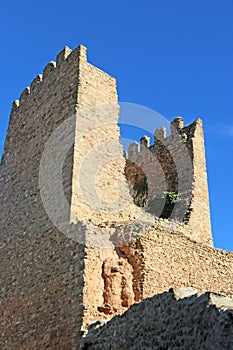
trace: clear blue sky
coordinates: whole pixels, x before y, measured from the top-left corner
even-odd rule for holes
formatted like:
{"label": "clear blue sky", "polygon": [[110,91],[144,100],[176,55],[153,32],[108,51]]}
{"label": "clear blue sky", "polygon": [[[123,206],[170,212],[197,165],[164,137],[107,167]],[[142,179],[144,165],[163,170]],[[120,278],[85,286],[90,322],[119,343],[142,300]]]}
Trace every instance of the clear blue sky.
{"label": "clear blue sky", "polygon": [[0,155],[3,146],[12,101],[19,98],[21,92],[44,67],[48,61],[55,59],[57,53],[67,44],[73,49],[81,43],[88,47],[89,61],[118,78],[118,89],[120,101],[140,104],[154,109],[170,120],[179,114],[185,119],[186,125],[199,116],[204,119],[213,232],[216,247],[233,250],[233,219],[232,215],[233,191],[232,186],[233,172],[233,0],[124,0],[112,1],[108,0],[66,1],[14,1],[0,0],[0,29],[2,34],[0,64],[1,87],[0,92],[1,109],[0,114]]}

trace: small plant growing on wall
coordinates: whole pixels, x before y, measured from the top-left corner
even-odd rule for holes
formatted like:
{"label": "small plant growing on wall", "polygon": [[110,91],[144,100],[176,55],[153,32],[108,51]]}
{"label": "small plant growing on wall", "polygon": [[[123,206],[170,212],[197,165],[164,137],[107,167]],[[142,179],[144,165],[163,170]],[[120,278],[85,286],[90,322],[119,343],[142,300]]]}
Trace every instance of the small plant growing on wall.
{"label": "small plant growing on wall", "polygon": [[147,200],[146,210],[150,213],[164,219],[168,219],[171,215],[175,205],[179,200],[178,195],[177,193],[169,191],[165,191],[160,195],[151,198]]}

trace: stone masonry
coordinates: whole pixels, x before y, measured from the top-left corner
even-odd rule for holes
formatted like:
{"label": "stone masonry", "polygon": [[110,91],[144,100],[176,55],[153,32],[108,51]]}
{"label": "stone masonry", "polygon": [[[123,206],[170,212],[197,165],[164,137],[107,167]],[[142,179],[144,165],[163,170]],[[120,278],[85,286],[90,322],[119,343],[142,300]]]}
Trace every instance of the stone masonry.
{"label": "stone masonry", "polygon": [[[50,62],[21,95],[19,101],[13,102],[9,125],[0,168],[0,269],[1,273],[0,288],[1,297],[0,310],[0,349],[57,349],[61,350],[86,349],[169,349],[172,341],[183,349],[192,349],[210,348],[216,341],[223,342],[222,350],[228,347],[232,339],[232,314],[209,306],[210,294],[201,294],[207,291],[233,297],[233,253],[213,248],[211,229],[202,121],[198,119],[189,126],[184,126],[182,118],[178,117],[171,123],[171,134],[167,138],[165,129],[156,129],[152,147],[147,136],[142,137],[140,146],[134,142],[128,149],[128,157],[124,157],[118,124],[119,108],[115,79],[88,62],[86,56],[86,48],[82,45],[73,51],[66,46],[58,55],[55,62]],[[180,301],[173,297],[175,292],[166,292],[172,288],[188,288],[199,290],[199,294]],[[169,206],[170,214],[166,219],[162,214],[167,205],[166,198],[161,203],[164,193],[170,193],[176,200]],[[135,329],[130,339],[119,336],[123,333],[124,322],[132,323]],[[163,332],[164,322],[170,324],[165,336],[151,333],[159,322],[158,332]],[[174,318],[168,316],[175,312],[179,327],[174,331]],[[147,316],[152,304],[156,314]],[[205,315],[204,320],[199,319],[199,311]],[[109,322],[97,330],[91,328]],[[217,331],[210,335],[210,325]],[[112,331],[117,335],[111,344]],[[191,347],[187,347],[186,336]],[[146,319],[151,320],[149,328]],[[188,327],[194,321],[194,328]],[[142,342],[148,337],[148,344]],[[201,333],[202,325],[206,329]]]}
{"label": "stone masonry", "polygon": [[[184,122],[181,117],[177,117],[171,124],[171,132],[170,136],[166,137],[166,129],[162,128],[157,129],[154,134],[154,144],[150,146],[150,141],[148,137],[142,137],[140,146],[136,143],[130,144],[128,152],[128,158],[126,170],[126,175],[133,188],[135,188],[135,179],[139,179],[137,182],[137,189],[143,189],[142,181],[146,176],[147,186],[147,195],[152,198],[157,196],[165,191],[172,192],[178,195],[180,201],[177,204],[172,214],[172,218],[180,221],[184,221],[190,230],[188,236],[198,242],[213,246],[210,222],[210,215],[206,169],[205,153],[202,120],[198,119],[188,127],[184,127]],[[144,175],[140,180],[139,175],[142,171]]]}
{"label": "stone masonry", "polygon": [[185,350],[189,349],[202,350],[233,350],[233,303],[229,298],[220,296],[212,293],[199,293],[195,288],[180,288],[159,294],[144,300],[140,304],[135,304],[123,315],[117,316],[108,323],[98,322],[92,325],[87,336],[83,338],[81,349],[96,350],[106,350],[129,349],[133,350],[172,349],[176,349]]}

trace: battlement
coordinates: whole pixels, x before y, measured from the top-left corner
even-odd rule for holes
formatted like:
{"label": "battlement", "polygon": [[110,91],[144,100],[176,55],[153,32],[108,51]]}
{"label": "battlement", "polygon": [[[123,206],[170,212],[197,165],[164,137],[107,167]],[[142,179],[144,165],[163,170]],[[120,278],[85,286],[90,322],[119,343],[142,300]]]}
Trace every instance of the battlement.
{"label": "battlement", "polygon": [[[1,164],[7,160],[6,154],[14,152],[12,140],[14,135],[16,141],[19,137],[16,128],[20,129],[20,133],[26,133],[30,127],[29,135],[34,124],[41,123],[40,127],[46,127],[46,122],[47,118],[51,118],[50,123],[52,125],[56,115],[56,125],[62,121],[62,115],[66,114],[72,101],[72,110],[70,109],[70,116],[76,113],[77,108],[92,106],[101,103],[117,102],[116,87],[116,79],[87,61],[87,48],[81,44],[76,49],[72,50],[67,46],[57,55],[56,62],[50,61],[45,67],[42,74],[37,75],[32,81],[30,85],[23,90],[18,100],[13,101],[10,116],[10,120],[2,157]],[[108,86],[109,90],[114,91],[114,94],[110,93],[107,99],[105,92],[102,93],[101,84]],[[97,84],[99,89],[98,99],[96,94]],[[69,79],[66,83],[67,75]],[[18,142],[14,141],[14,145]],[[43,131],[44,135],[47,132]]]}
{"label": "battlement", "polygon": [[41,86],[46,80],[50,79],[53,74],[59,74],[59,69],[66,63],[70,64],[76,62],[78,66],[80,60],[85,61],[87,60],[87,47],[81,45],[72,51],[68,46],[65,46],[63,50],[58,54],[56,58],[56,62],[51,61],[47,64],[43,70],[43,74],[37,75],[33,80],[30,85],[30,87],[26,87],[20,96],[19,100],[13,101],[12,106],[12,112],[15,112],[15,110],[25,103],[28,103],[28,98],[33,98],[30,94],[36,94]]}
{"label": "battlement", "polygon": [[[163,127],[155,130],[153,144],[150,144],[150,138],[144,135],[140,140],[140,146],[136,141],[129,145],[126,170],[126,176],[130,185],[131,191],[135,204],[148,210],[153,215],[180,221],[192,228],[194,232],[191,238],[200,242],[212,245],[212,237],[210,223],[210,218],[208,192],[208,187],[206,173],[205,155],[203,129],[202,120],[198,119],[188,126],[184,126],[184,120],[180,117],[176,117],[170,124],[170,135],[167,136],[167,130]],[[164,193],[170,193],[173,197],[175,203],[166,209],[168,198],[164,198]],[[199,210],[201,205],[202,211]]]}
{"label": "battlement", "polygon": [[167,137],[167,129],[163,127],[157,128],[154,133],[154,137],[153,144],[151,144],[151,138],[146,135],[142,136],[140,140],[140,145],[135,141],[129,145],[128,150],[128,159],[132,159],[132,157],[136,154],[144,151],[144,148],[148,148],[149,150],[153,150],[157,146],[161,146],[161,142],[165,147],[169,147],[170,143],[175,141],[173,139],[179,140],[188,145],[190,141],[195,135],[199,127],[201,129],[203,124],[200,118],[196,119],[193,123],[188,126],[184,126],[184,120],[180,117],[176,117],[170,124],[170,133]]}

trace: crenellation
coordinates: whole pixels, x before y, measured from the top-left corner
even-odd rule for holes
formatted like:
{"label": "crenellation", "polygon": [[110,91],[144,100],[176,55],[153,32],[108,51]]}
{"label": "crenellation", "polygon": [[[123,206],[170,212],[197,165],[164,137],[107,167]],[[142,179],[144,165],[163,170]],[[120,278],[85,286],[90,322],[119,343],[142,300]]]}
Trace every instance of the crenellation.
{"label": "crenellation", "polygon": [[159,127],[161,128],[157,128],[154,133],[154,144],[155,144],[159,141],[157,140],[162,141],[167,137],[167,129],[163,127]]}
{"label": "crenellation", "polygon": [[[173,219],[184,222],[192,230],[186,234],[200,242],[204,242],[209,245],[213,245],[210,222],[210,215],[206,172],[203,129],[202,120],[198,119],[188,126],[184,126],[184,122],[181,117],[177,117],[171,123],[171,134],[166,137],[166,128],[160,128],[155,131],[154,138],[154,144],[148,147],[148,141],[145,136],[141,138],[141,147],[139,153],[134,144],[130,145],[128,152],[128,162],[126,166],[126,170],[127,178],[130,184],[131,194],[136,204],[142,207],[142,201],[137,199],[142,197],[144,205],[159,196],[163,196],[163,192],[172,192],[178,195],[179,200],[174,208]],[[158,215],[156,210],[153,215]],[[148,183],[148,189],[145,187]],[[199,210],[201,205],[202,211]]]}
{"label": "crenellation", "polygon": [[179,116],[175,118],[170,124],[170,129],[172,136],[175,132],[176,134],[178,130],[179,132],[181,128],[182,129],[184,125],[184,121],[182,117]]}
{"label": "crenellation", "polygon": [[64,61],[66,60],[71,53],[73,51],[67,46],[65,46],[63,50],[57,55],[56,60],[56,66],[59,67],[63,62]]}
{"label": "crenellation", "polygon": [[19,105],[19,100],[14,100],[12,104],[12,107],[11,111],[13,112],[18,109]]}
{"label": "crenellation", "polygon": [[[191,142],[191,140],[195,135],[195,133],[199,130],[203,128],[203,123],[200,118],[196,119],[193,123],[187,126],[184,126],[184,121],[182,117],[176,117],[171,123],[171,131],[173,130],[170,135],[167,135],[167,129],[164,127],[157,128],[154,133],[154,143],[150,146],[150,138],[145,135],[140,139],[140,144],[147,148],[149,148],[152,152],[158,145],[163,146],[168,149],[172,145],[174,141],[174,137],[176,138],[178,143],[182,142],[186,143],[187,141]],[[139,153],[140,147],[136,146],[137,142],[133,142],[128,148],[128,153]]]}
{"label": "crenellation", "polygon": [[30,85],[30,92],[32,93],[39,88],[40,88],[40,83],[41,83],[43,79],[43,75],[42,74],[38,74],[40,75],[37,75],[35,79],[34,79]]}
{"label": "crenellation", "polygon": [[198,130],[203,129],[203,123],[201,119],[199,118],[197,118],[194,122],[189,125],[182,128],[182,133],[187,135],[187,138],[189,142],[193,142],[191,141],[195,136],[195,134]]}
{"label": "crenellation", "polygon": [[87,48],[85,46],[81,45],[78,46],[78,47],[71,52],[67,58],[67,62],[70,64],[76,62],[76,64],[80,64],[80,62],[86,62],[87,64]]}
{"label": "crenellation", "polygon": [[78,47],[79,51],[79,58],[84,61],[86,62],[87,60],[87,48],[83,45],[81,45]]}
{"label": "crenellation", "polygon": [[50,61],[45,67],[43,70],[43,80],[44,80],[50,77],[50,76],[54,71],[56,68],[56,62],[52,61]]}
{"label": "crenellation", "polygon": [[130,144],[128,148],[128,159],[133,160],[137,155],[139,152],[139,144],[136,142],[134,142]]}
{"label": "crenellation", "polygon": [[149,137],[145,135],[146,136],[143,136],[140,140],[140,149],[141,151],[144,147],[147,148],[150,146],[150,139]]}
{"label": "crenellation", "polygon": [[63,50],[57,55],[56,62],[52,61],[51,61],[47,64],[43,70],[43,74],[38,74],[33,80],[30,85],[30,87],[26,87],[23,91],[20,96],[19,102],[14,103],[15,101],[13,102],[12,107],[12,113],[19,105],[23,104],[28,95],[41,88],[40,83],[48,79],[53,72],[54,72],[56,68],[61,67],[63,62],[69,59],[72,61],[76,61],[78,66],[78,61],[80,60],[84,62],[85,60],[86,62],[86,54],[87,50],[85,46],[81,45],[72,51],[68,46],[65,46]]}
{"label": "crenellation", "polygon": [[26,87],[22,93],[21,94],[19,100],[19,105],[23,104],[27,98],[30,93],[30,87]]}
{"label": "crenellation", "polygon": [[203,121],[199,118],[195,120],[193,124],[193,136],[194,138],[197,133],[202,133],[203,136]]}

